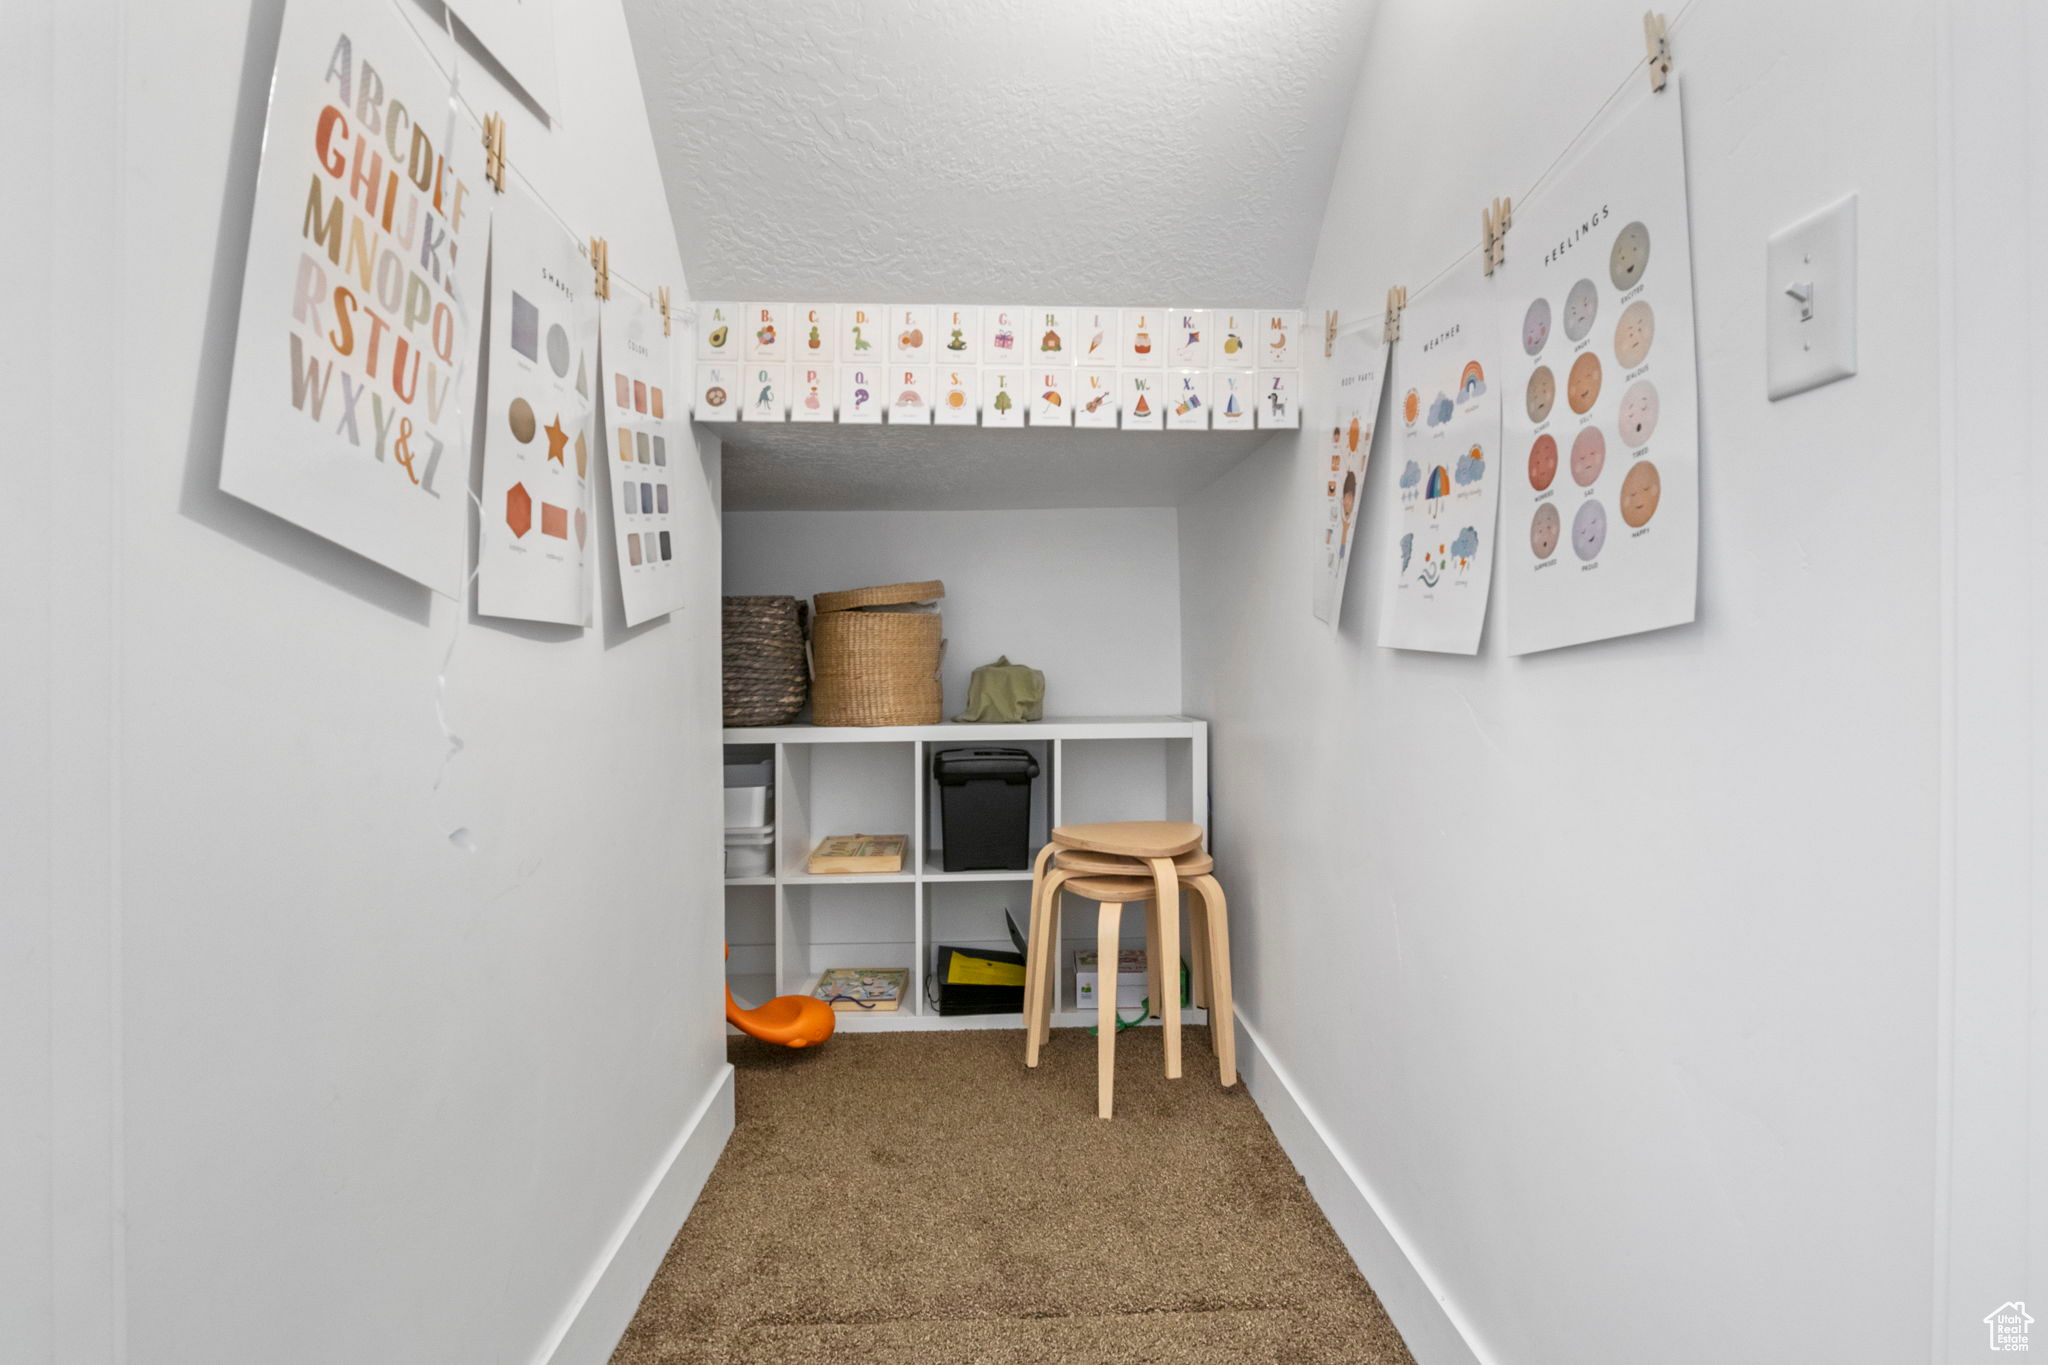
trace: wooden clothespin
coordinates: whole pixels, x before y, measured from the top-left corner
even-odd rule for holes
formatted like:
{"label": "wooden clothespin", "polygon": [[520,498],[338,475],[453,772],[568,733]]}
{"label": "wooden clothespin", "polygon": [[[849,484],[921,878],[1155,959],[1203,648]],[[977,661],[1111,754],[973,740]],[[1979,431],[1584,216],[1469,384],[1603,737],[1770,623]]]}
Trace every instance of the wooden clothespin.
{"label": "wooden clothespin", "polygon": [[1505,263],[1505,236],[1512,223],[1511,198],[1498,197],[1493,200],[1491,207],[1482,209],[1482,259],[1483,273],[1491,277],[1497,266]]}
{"label": "wooden clothespin", "polygon": [[595,274],[595,293],[598,298],[607,300],[611,297],[608,268],[608,242],[600,237],[593,237],[590,241],[590,255]]}
{"label": "wooden clothespin", "polygon": [[1672,66],[1672,56],[1667,22],[1664,16],[1654,11],[1646,11],[1643,20],[1648,59],[1648,70],[1652,91],[1660,92],[1664,89]]}
{"label": "wooden clothespin", "polygon": [[497,193],[504,193],[506,126],[501,115],[494,113],[486,116],[483,125],[483,140],[486,151],[485,176]]}
{"label": "wooden clothespin", "polygon": [[1384,339],[1388,342],[1399,341],[1401,334],[1401,321],[1407,300],[1407,291],[1405,286],[1395,286],[1388,289],[1386,317],[1384,328]]}
{"label": "wooden clothespin", "polygon": [[672,329],[670,294],[669,286],[658,286],[658,305],[663,323],[664,335],[672,335]]}
{"label": "wooden clothespin", "polygon": [[1337,334],[1339,323],[1339,313],[1334,310],[1326,310],[1325,321],[1325,348],[1324,353],[1326,358],[1332,357],[1334,353],[1334,342]]}

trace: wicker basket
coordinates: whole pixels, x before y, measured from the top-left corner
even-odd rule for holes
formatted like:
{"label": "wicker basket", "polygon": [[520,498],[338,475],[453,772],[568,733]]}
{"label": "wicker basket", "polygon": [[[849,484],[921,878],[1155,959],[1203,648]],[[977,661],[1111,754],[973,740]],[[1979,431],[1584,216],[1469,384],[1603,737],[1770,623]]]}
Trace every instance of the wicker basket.
{"label": "wicker basket", "polygon": [[731,596],[723,598],[723,710],[725,726],[736,727],[786,724],[796,718],[806,701],[809,686],[804,634],[804,606],[797,598],[784,596]]}
{"label": "wicker basket", "polygon": [[942,583],[928,582],[819,595],[813,634],[812,720],[817,725],[861,726],[937,724],[943,713],[939,671],[943,642],[943,620],[937,612],[887,610],[891,606],[930,601],[943,595]]}

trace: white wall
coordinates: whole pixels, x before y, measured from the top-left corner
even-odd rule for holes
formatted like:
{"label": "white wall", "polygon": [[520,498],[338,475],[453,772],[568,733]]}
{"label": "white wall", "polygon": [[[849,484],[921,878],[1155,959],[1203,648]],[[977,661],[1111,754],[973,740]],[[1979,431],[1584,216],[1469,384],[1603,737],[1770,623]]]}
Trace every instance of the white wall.
{"label": "white wall", "polygon": [[[54,66],[25,120],[51,203],[75,194],[67,213],[34,216],[56,239],[8,255],[51,278],[22,296],[49,325],[32,416],[39,439],[21,494],[39,524],[22,557],[50,562],[8,582],[9,615],[34,667],[8,671],[9,714],[26,741],[5,807],[31,903],[2,994],[27,1017],[6,1048],[9,1204],[27,1215],[26,1302],[0,1316],[0,1357],[24,1360],[183,1362],[529,1361],[570,1332],[561,1360],[602,1360],[638,1289],[599,1276],[643,1202],[654,1210],[620,1260],[650,1272],[703,1172],[660,1183],[685,1136],[730,1124],[719,998],[716,443],[690,533],[690,601],[673,619],[627,631],[607,581],[601,623],[587,633],[487,622],[216,491],[219,447],[264,104],[283,0],[172,7],[107,2],[21,16]],[[644,283],[685,284],[618,1],[557,7],[565,119],[550,133],[474,64],[462,72],[469,98],[509,116],[511,157],[588,230],[609,236],[614,267]],[[435,710],[444,666],[446,716],[464,747],[451,756]],[[587,1290],[603,1311],[570,1320]]]}
{"label": "white wall", "polygon": [[1047,674],[1046,714],[1072,716],[1177,714],[1181,709],[1181,605],[1176,512],[1170,508],[874,512],[727,512],[724,524],[724,592],[731,595],[786,594],[807,598],[823,591],[902,581],[943,580],[947,646],[942,669],[947,719],[965,707],[970,671],[1003,655]]}
{"label": "white wall", "polygon": [[[1383,581],[1374,556],[1359,555],[1338,633],[1309,615],[1314,423],[1269,445],[1181,510],[1187,708],[1213,720],[1217,844],[1238,913],[1236,977],[1245,1015],[1408,1254],[1465,1346],[1451,1347],[1411,1308],[1425,1365],[1471,1354],[1495,1362],[1921,1361],[1930,1344],[1939,689],[1933,12],[1926,0],[1871,12],[1846,0],[1718,0],[1696,6],[1673,37],[1687,115],[1702,410],[1704,512],[1698,625],[1525,659],[1407,655],[1375,647]],[[1381,0],[1308,293],[1308,308],[1377,313],[1390,283],[1418,284],[1472,240],[1482,201],[1524,189],[1642,54],[1639,2],[1598,0],[1571,6]],[[1861,194],[1861,376],[1775,406],[1764,399],[1761,265],[1768,232],[1851,189]],[[1361,524],[1382,525],[1389,462],[1375,466]]]}

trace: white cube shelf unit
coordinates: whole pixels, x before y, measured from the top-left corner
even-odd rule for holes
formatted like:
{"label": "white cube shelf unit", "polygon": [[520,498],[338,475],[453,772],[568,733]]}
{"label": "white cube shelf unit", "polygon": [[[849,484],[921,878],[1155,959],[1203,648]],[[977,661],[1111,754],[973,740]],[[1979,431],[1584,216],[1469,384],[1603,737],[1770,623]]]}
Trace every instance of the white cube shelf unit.
{"label": "white cube shelf unit", "polygon": [[[1026,724],[948,724],[896,727],[764,727],[725,730],[728,761],[774,753],[775,846],[769,874],[727,879],[728,980],[743,1004],[755,1005],[771,995],[807,993],[826,967],[911,967],[912,995],[896,1012],[840,1011],[837,1025],[844,1030],[1017,1028],[1021,1015],[940,1016],[924,992],[939,947],[1012,949],[1004,914],[1028,926],[1030,870],[944,872],[939,790],[929,775],[934,753],[955,747],[1017,747],[1033,753],[1041,768],[1033,787],[1030,850],[1034,857],[1055,825],[1112,820],[1182,819],[1208,827],[1207,725],[1203,720],[1171,717],[1052,719]],[[809,851],[826,834],[910,834],[907,867],[897,874],[814,876],[805,871]],[[1094,904],[1070,900],[1060,926],[1058,1026],[1094,1023],[1075,1008],[1072,948],[1095,943]],[[1124,941],[1143,943],[1143,918],[1134,909],[1125,915]],[[1199,1022],[1203,1012],[1190,1009],[1183,1018]]]}

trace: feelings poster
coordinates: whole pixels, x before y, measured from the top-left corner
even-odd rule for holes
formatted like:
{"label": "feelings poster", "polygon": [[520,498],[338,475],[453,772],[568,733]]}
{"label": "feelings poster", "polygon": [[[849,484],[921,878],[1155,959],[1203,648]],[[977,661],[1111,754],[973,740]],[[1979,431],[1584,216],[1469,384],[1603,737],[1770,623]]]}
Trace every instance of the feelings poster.
{"label": "feelings poster", "polygon": [[1317,619],[1334,624],[1339,617],[1356,524],[1384,381],[1387,353],[1381,324],[1358,325],[1337,334],[1330,385],[1335,406],[1327,437],[1321,449],[1316,470],[1315,565],[1313,609]]}
{"label": "feelings poster", "polygon": [[490,196],[480,197],[482,146],[473,124],[450,117],[449,88],[400,15],[382,0],[287,6],[273,79],[245,269],[221,472],[221,488],[448,596],[460,595],[464,576],[470,411]]}
{"label": "feelings poster", "polygon": [[1501,294],[1498,326],[1505,355],[1504,477],[1507,488],[1501,551],[1502,621],[1509,652],[1521,654],[1690,622],[1695,614],[1698,531],[1698,433],[1691,279],[1680,103],[1675,83],[1661,94],[1642,89],[1607,115],[1583,151],[1531,200],[1516,206],[1508,263],[1496,277]]}
{"label": "feelings poster", "polygon": [[482,615],[587,625],[591,600],[588,553],[598,322],[591,272],[574,242],[551,221],[516,177],[508,177],[506,193],[493,210],[491,296],[477,607]]}
{"label": "feelings poster", "polygon": [[675,538],[682,491],[690,485],[679,474],[695,465],[695,448],[687,443],[671,398],[677,368],[659,314],[640,296],[616,287],[602,308],[602,356],[610,456],[610,497],[625,619],[629,627],[670,612],[682,603],[683,580]]}
{"label": "feelings poster", "polygon": [[1494,285],[1474,262],[1457,268],[1406,309],[1394,368],[1400,438],[1390,450],[1396,470],[1391,535],[1375,552],[1387,557],[1389,573],[1380,637],[1381,646],[1466,654],[1476,654],[1483,629],[1492,565],[1499,481],[1500,407]]}

